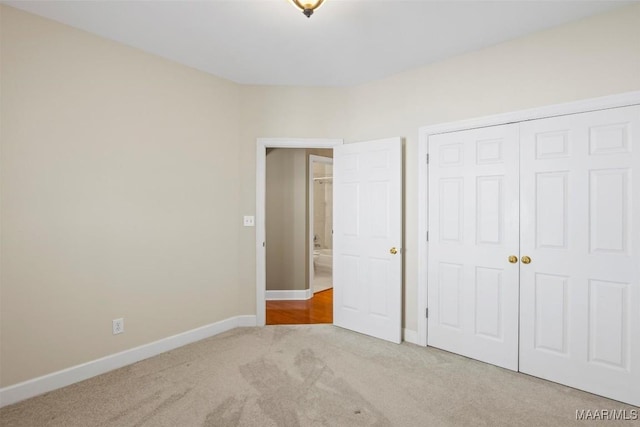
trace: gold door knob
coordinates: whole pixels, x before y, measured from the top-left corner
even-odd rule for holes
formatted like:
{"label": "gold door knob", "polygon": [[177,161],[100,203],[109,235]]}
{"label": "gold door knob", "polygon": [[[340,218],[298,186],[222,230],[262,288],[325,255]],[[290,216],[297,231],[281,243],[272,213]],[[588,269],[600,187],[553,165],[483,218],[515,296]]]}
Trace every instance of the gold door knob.
{"label": "gold door knob", "polygon": [[528,264],[531,263],[531,258],[528,256],[524,256],[521,258],[521,262],[524,264]]}
{"label": "gold door knob", "polygon": [[518,259],[518,257],[514,255],[510,255],[512,256],[509,256],[508,261],[511,263],[517,263]]}
{"label": "gold door knob", "polygon": [[390,253],[394,255],[397,254],[398,251],[396,247],[392,247],[390,250]]}

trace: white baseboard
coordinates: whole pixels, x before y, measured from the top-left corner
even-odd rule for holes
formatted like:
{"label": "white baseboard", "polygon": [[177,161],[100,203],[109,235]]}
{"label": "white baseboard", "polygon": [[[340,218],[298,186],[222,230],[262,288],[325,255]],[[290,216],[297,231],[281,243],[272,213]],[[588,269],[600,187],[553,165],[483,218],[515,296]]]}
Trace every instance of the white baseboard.
{"label": "white baseboard", "polygon": [[237,320],[237,324],[236,327],[255,327],[257,326],[257,322],[256,315],[243,315],[239,316],[236,316],[233,318]]}
{"label": "white baseboard", "polygon": [[304,290],[267,290],[265,294],[266,300],[307,300],[313,297],[313,293],[311,289]]}
{"label": "white baseboard", "polygon": [[0,407],[2,407],[90,378],[157,355],[162,353],[221,333],[239,327],[247,327],[256,326],[256,315],[243,315],[233,317],[137,347],[59,371],[36,378],[0,389]]}
{"label": "white baseboard", "polygon": [[410,343],[414,344],[418,344],[418,336],[417,331],[407,329],[403,329],[403,331],[404,341]]}

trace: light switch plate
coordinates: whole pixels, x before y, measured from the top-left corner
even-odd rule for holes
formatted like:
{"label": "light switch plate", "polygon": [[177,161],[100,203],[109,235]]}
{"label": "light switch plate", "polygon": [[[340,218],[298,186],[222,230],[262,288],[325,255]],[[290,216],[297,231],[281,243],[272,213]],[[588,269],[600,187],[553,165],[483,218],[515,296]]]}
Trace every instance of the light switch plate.
{"label": "light switch plate", "polygon": [[247,227],[251,227],[255,226],[255,217],[253,216],[244,216],[243,223],[244,226]]}

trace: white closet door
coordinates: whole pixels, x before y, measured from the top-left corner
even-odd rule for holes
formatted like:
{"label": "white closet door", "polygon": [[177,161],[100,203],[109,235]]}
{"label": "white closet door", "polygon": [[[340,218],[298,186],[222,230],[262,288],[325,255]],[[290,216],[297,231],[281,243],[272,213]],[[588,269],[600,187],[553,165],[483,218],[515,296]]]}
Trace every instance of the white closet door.
{"label": "white closet door", "polygon": [[518,369],[518,263],[509,263],[509,256],[518,256],[518,208],[518,124],[477,129],[429,137],[429,237],[428,284],[428,345],[440,348],[513,370]]}
{"label": "white closet door", "polygon": [[521,126],[521,255],[531,257],[531,264],[521,264],[521,306],[520,371],[635,405],[640,405],[640,107],[635,106],[524,122]]}
{"label": "white closet door", "polygon": [[400,137],[381,140],[341,145],[334,148],[334,238],[333,243],[334,249],[334,324],[358,332],[397,343],[401,343],[402,281],[402,149]]}

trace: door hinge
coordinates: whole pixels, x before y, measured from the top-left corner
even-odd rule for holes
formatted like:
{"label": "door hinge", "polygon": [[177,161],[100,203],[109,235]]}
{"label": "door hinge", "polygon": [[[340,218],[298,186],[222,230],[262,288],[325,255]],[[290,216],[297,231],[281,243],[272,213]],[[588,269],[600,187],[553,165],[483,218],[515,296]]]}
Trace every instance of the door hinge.
{"label": "door hinge", "polygon": [[429,155],[427,152],[426,157],[426,164],[429,164]]}
{"label": "door hinge", "polygon": [[426,318],[428,318],[429,310],[430,309],[426,308],[425,315]]}
{"label": "door hinge", "polygon": [[426,240],[428,243],[429,239],[429,231],[426,231]]}

